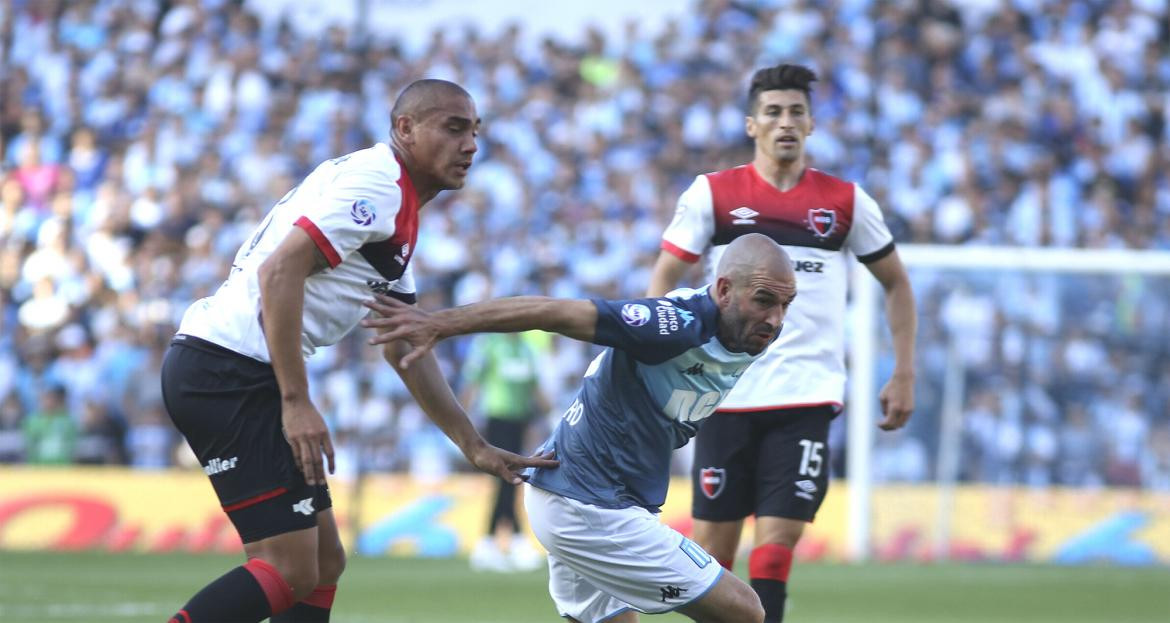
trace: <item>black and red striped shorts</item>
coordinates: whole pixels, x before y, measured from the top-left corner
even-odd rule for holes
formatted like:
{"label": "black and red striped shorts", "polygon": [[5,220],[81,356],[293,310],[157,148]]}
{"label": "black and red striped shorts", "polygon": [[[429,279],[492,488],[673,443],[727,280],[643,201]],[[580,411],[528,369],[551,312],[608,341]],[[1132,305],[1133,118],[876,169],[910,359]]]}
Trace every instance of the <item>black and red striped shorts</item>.
{"label": "black and red striped shorts", "polygon": [[181,334],[173,341],[164,358],[162,369],[163,398],[172,421],[185,438],[208,476],[224,510],[228,515],[244,543],[316,526],[316,513],[331,508],[332,502],[327,485],[311,486],[305,482],[282,431],[280,392],[274,372],[270,365],[198,338]]}

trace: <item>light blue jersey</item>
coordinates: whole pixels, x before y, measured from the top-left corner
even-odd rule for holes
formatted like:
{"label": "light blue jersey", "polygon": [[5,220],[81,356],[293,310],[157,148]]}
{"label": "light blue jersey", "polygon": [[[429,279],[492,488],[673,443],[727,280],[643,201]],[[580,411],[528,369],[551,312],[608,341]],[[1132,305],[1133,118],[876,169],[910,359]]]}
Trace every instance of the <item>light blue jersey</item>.
{"label": "light blue jersey", "polygon": [[559,468],[534,470],[529,483],[544,490],[607,509],[640,506],[657,513],[666,498],[672,450],[685,445],[696,432],[700,421],[710,415],[756,356],[728,351],[716,338],[719,310],[706,288],[699,290],[679,289],[665,297],[620,301],[593,300],[599,312],[594,343],[609,347],[590,364],[576,398],[540,451],[555,450]]}

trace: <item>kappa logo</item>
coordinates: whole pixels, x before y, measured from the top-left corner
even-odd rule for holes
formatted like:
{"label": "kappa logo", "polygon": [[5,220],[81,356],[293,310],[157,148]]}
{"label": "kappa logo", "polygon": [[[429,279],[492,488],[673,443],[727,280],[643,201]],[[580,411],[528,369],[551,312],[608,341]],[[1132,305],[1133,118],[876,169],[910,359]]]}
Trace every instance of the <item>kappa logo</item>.
{"label": "kappa logo", "polygon": [[650,309],[646,305],[630,303],[623,306],[621,313],[623,321],[628,325],[636,327],[645,325],[650,319]]}
{"label": "kappa logo", "polygon": [[719,468],[709,467],[700,469],[700,487],[704,495],[709,499],[715,499],[723,492],[725,485],[726,478],[724,468]]}
{"label": "kappa logo", "polygon": [[683,320],[683,328],[689,326],[694,319],[694,315],[690,312],[680,308],[678,312],[679,317]]}
{"label": "kappa logo", "polygon": [[733,210],[729,211],[729,214],[735,218],[731,223],[735,225],[752,225],[756,224],[755,217],[759,216],[759,212],[745,206],[742,206]]}
{"label": "kappa logo", "polygon": [[312,515],[315,511],[313,505],[313,499],[311,496],[310,498],[306,498],[292,505],[292,510],[307,516]]}
{"label": "kappa logo", "polygon": [[818,238],[828,238],[833,232],[837,221],[835,209],[814,208],[808,210],[808,227],[814,234]]}
{"label": "kappa logo", "polygon": [[661,602],[665,603],[667,599],[676,599],[680,597],[682,593],[687,592],[687,589],[670,585],[661,588]]}
{"label": "kappa logo", "polygon": [[699,376],[703,374],[704,370],[704,364],[700,362],[682,370],[682,374],[687,375],[695,376]]}
{"label": "kappa logo", "polygon": [[367,226],[371,224],[375,217],[375,211],[372,202],[366,199],[358,199],[351,206],[350,214],[353,221],[357,224],[363,226]]}

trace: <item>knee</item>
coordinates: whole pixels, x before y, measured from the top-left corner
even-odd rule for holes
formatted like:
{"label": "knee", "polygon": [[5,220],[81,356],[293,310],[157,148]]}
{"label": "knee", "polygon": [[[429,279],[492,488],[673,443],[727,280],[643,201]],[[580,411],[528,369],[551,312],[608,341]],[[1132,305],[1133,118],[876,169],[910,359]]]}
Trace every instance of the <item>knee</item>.
{"label": "knee", "polygon": [[298,558],[287,558],[270,562],[278,571],[291,588],[296,602],[300,601],[309,596],[318,585],[320,579],[317,560]]}
{"label": "knee", "polygon": [[765,620],[765,611],[760,600],[758,595],[750,588],[739,598],[736,616],[729,621],[736,623],[763,623]]}
{"label": "knee", "polygon": [[320,585],[336,585],[340,577],[346,568],[347,560],[346,553],[343,546],[338,542],[332,547],[319,552],[318,568],[319,572],[319,576],[318,581]]}

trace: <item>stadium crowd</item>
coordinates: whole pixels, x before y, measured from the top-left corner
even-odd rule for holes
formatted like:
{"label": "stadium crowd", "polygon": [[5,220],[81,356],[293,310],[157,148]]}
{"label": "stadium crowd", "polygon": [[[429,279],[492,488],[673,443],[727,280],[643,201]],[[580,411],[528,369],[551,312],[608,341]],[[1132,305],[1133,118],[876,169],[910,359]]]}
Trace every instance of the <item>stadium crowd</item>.
{"label": "stadium crowd", "polygon": [[[229,0],[175,0],[170,2],[11,0],[0,9],[0,462],[122,464],[154,469],[189,461],[162,407],[158,378],[161,355],[188,303],[218,287],[238,247],[267,209],[320,161],[387,139],[389,103],[409,80],[429,76],[455,80],[471,91],[486,122],[467,189],[442,196],[424,211],[416,269],[424,308],[471,301],[487,295],[640,296],[677,194],[698,174],[750,161],[751,147],[743,134],[745,79],[754,68],[783,60],[808,63],[822,74],[812,101],[818,125],[808,145],[815,167],[861,183],[879,201],[899,242],[1170,250],[1170,9],[1166,0],[1057,0],[903,1],[703,0],[659,32],[645,32],[636,21],[616,33],[591,28],[581,42],[529,37],[521,22],[498,33],[436,31],[426,46],[406,46],[394,35],[333,26],[317,37]],[[881,479],[922,480],[934,477],[941,381],[954,342],[968,373],[962,449],[963,479],[1002,483],[1138,486],[1170,491],[1170,344],[1146,337],[1170,335],[1170,290],[1163,279],[968,275],[960,278],[912,270],[922,309],[918,414],[906,432],[879,436],[875,469]],[[310,360],[316,403],[332,423],[343,469],[409,469],[420,477],[442,477],[457,456],[360,335]],[[544,351],[546,395],[561,401],[590,354],[574,342],[556,340]],[[465,345],[440,353],[454,380]]]}

